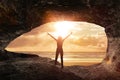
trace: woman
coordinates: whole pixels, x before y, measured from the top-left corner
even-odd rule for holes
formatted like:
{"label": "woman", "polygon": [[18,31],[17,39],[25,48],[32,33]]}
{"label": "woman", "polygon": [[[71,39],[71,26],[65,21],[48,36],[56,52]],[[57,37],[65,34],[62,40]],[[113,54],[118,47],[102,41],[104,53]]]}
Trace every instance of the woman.
{"label": "woman", "polygon": [[62,48],[64,40],[68,38],[72,33],[72,32],[63,39],[62,36],[58,36],[57,40],[55,37],[53,37],[49,32],[48,35],[51,36],[55,41],[56,39],[57,45],[56,53],[55,60],[55,66],[57,63],[58,56],[60,53],[61,59],[61,68],[63,68],[63,48]]}

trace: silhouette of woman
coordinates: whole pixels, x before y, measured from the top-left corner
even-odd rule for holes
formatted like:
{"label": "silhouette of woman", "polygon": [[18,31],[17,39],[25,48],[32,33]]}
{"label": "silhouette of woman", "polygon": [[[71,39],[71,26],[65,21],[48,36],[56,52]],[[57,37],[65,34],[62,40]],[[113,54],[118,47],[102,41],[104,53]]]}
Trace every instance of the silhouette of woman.
{"label": "silhouette of woman", "polygon": [[56,53],[55,60],[55,66],[57,63],[58,56],[60,53],[61,61],[61,68],[65,67],[63,65],[63,48],[62,48],[64,40],[68,38],[72,33],[71,31],[71,33],[64,38],[64,39],[60,36],[59,35],[57,40],[55,37],[53,37],[49,32],[48,35],[51,36],[55,41],[56,39],[57,45]]}

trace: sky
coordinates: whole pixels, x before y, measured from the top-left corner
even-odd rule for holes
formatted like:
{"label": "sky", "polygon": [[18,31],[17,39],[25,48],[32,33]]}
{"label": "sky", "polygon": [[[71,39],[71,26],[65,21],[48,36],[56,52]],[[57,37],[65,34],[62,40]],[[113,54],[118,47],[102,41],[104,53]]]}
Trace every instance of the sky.
{"label": "sky", "polygon": [[32,29],[31,31],[24,34],[14,40],[8,45],[6,49],[10,51],[38,51],[42,52],[42,51],[46,52],[50,51],[51,52],[55,52],[56,48],[56,41],[50,37],[47,33],[48,32],[56,38],[60,35],[63,37],[67,36],[68,34],[72,32],[72,34],[64,41],[63,48],[65,52],[106,52],[107,42],[107,38],[103,27],[100,26],[92,23],[84,22],[67,21],[67,23],[65,22],[59,24],[59,22],[50,22],[37,27],[37,28]]}

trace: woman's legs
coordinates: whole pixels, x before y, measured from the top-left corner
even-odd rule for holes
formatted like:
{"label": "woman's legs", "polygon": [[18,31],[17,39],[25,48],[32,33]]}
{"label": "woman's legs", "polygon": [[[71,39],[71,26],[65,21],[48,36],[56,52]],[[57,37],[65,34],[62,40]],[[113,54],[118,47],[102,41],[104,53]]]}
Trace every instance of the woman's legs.
{"label": "woman's legs", "polygon": [[63,50],[62,48],[60,52],[61,60],[61,68],[63,68],[64,67],[63,62]]}
{"label": "woman's legs", "polygon": [[56,53],[55,60],[55,65],[57,65],[57,61],[59,53],[60,53],[61,61],[61,68],[65,67],[64,66],[63,63],[63,49],[56,49]]}
{"label": "woman's legs", "polygon": [[57,61],[59,53],[59,51],[60,50],[56,49],[56,53],[55,60],[55,65],[57,65]]}

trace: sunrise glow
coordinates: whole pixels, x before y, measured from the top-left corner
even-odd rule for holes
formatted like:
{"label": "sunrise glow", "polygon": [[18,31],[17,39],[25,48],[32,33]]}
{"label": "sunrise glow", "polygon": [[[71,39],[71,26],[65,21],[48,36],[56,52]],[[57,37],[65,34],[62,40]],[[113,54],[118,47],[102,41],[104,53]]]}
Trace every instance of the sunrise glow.
{"label": "sunrise glow", "polygon": [[54,36],[56,38],[58,38],[58,36],[62,36],[63,38],[65,37],[72,32],[71,36],[66,39],[63,46],[65,52],[97,52],[105,52],[107,44],[107,39],[104,30],[101,26],[94,24],[86,22],[82,22],[64,21],[59,21],[57,22],[53,22],[47,23],[36,28],[32,30],[32,31],[22,35],[15,40],[10,43],[6,49],[12,51],[40,51],[44,52],[47,51],[54,52],[56,48],[56,44],[54,40],[47,34],[47,32]]}
{"label": "sunrise glow", "polygon": [[[57,39],[59,37],[57,36],[62,36],[63,38],[70,34],[72,31],[72,34],[65,40],[63,45],[64,53],[64,65],[89,65],[101,62],[104,56],[105,56],[105,52],[107,47],[107,38],[105,34],[104,28],[98,25],[92,23],[84,22],[66,21],[59,21],[57,22],[53,22],[47,23],[43,25],[39,26],[31,31],[22,35],[11,42],[6,49],[6,50],[16,52],[22,52],[27,53],[36,54],[43,57],[48,57],[54,59],[55,59],[55,51],[57,46],[56,45],[56,41],[47,34],[48,33],[50,33],[53,37]],[[60,58],[58,58],[59,63],[60,62]],[[110,64],[110,62],[107,63]]]}
{"label": "sunrise glow", "polygon": [[59,21],[61,22],[56,22],[54,25],[54,26],[56,30],[54,33],[54,35],[58,36],[62,36],[63,38],[67,36],[71,31],[74,27],[76,25],[74,24],[69,21]]}

